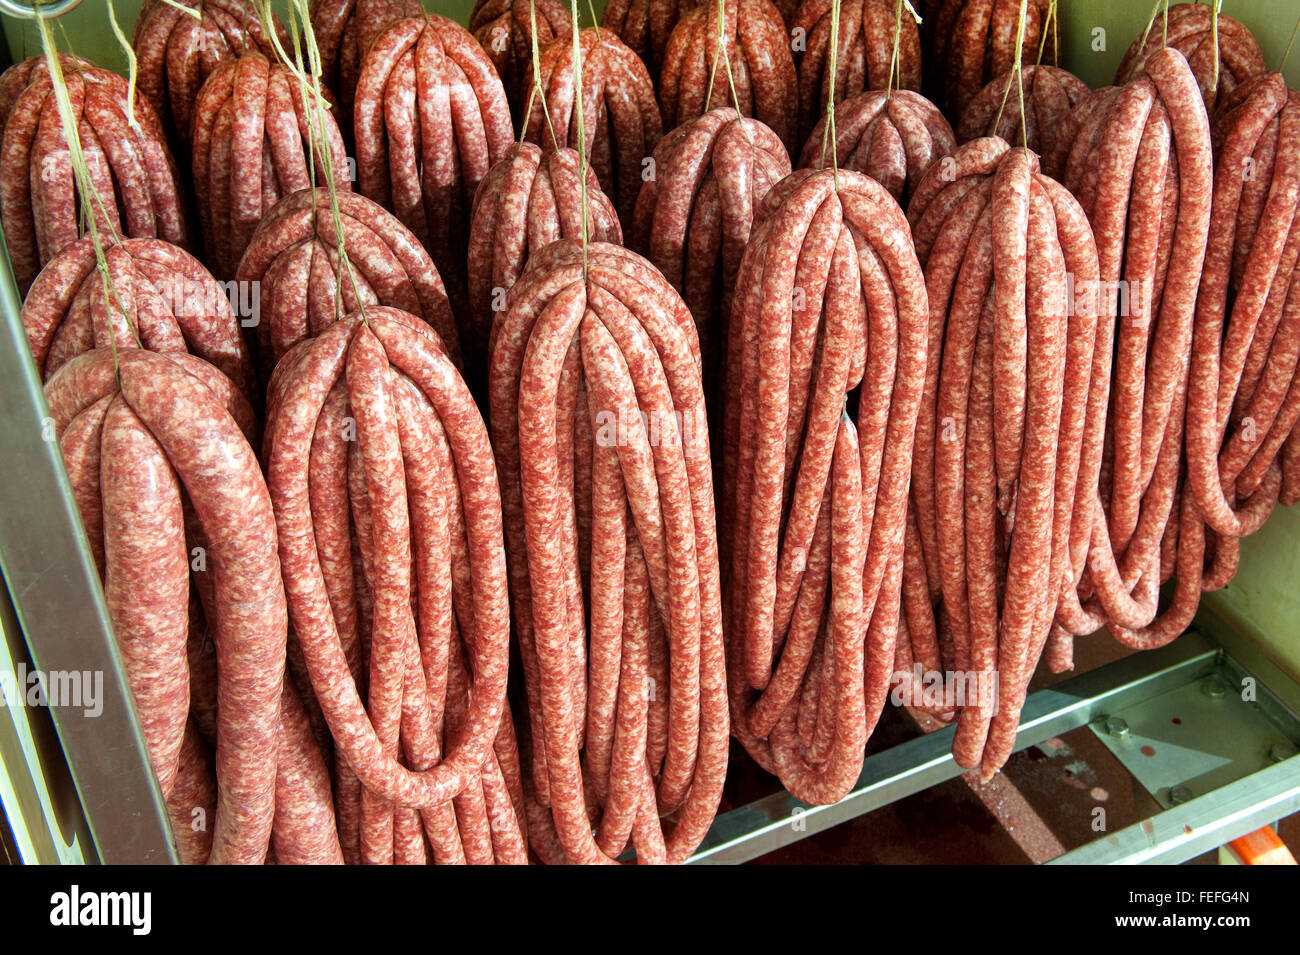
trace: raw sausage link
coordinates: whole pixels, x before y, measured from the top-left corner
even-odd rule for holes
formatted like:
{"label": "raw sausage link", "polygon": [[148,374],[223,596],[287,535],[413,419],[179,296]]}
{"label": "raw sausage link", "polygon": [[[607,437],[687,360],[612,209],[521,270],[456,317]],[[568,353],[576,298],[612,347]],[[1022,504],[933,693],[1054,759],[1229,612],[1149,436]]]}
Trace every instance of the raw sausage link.
{"label": "raw sausage link", "polygon": [[[200,87],[217,65],[250,50],[256,50],[268,57],[274,57],[273,45],[262,29],[262,21],[254,0],[221,0],[215,4],[184,0],[185,5],[198,12],[198,18],[165,3],[147,2],[141,6],[134,30],[132,45],[136,53],[138,88],[178,144],[189,146],[196,98]],[[289,37],[278,19],[272,16],[281,43],[287,46]],[[223,26],[234,30],[228,34]]]}
{"label": "raw sausage link", "polygon": [[[702,839],[718,804],[725,767],[727,726],[717,554],[703,392],[694,323],[680,300],[646,261],[613,245],[595,243],[586,250],[588,277],[584,283],[581,241],[562,238],[539,252],[507,296],[508,308],[494,324],[490,386],[494,437],[504,484],[512,586],[529,702],[533,786],[526,788],[530,841],[543,859],[576,862],[610,862],[631,841],[640,862],[684,861]],[[584,659],[583,588],[593,611],[589,665]],[[601,815],[594,839],[585,806],[594,799]],[[577,481],[590,454],[590,483]],[[578,415],[591,419],[585,428],[572,421]]]}
{"label": "raw sausage link", "polygon": [[[582,60],[583,114],[588,162],[605,194],[612,200],[625,232],[630,229],[646,163],[662,135],[662,123],[651,80],[646,68],[615,34],[605,29],[587,28],[580,32],[580,55]],[[539,93],[529,92],[533,108],[526,118],[524,138],[546,150],[563,147],[577,148],[578,114],[574,101],[573,38],[560,36],[542,50],[540,62],[541,84]]]}
{"label": "raw sausage link", "polygon": [[[924,382],[927,314],[921,276],[901,211],[882,185],[860,173],[840,170],[837,183],[829,171],[795,173],[767,194],[768,216],[755,232],[740,268],[728,366],[728,441],[735,428],[737,447],[725,455],[724,500],[735,512],[730,568],[733,593],[729,642],[731,708],[738,738],[761,765],[777,773],[796,797],[819,802],[840,799],[857,778],[862,748],[837,755],[831,739],[866,739],[884,704],[894,663],[903,572],[904,523],[913,439]],[[853,663],[840,656],[842,645],[818,639],[829,575],[832,607],[845,574],[859,575],[852,600],[867,642],[847,647]],[[851,480],[842,471],[843,437],[833,465],[825,441],[833,438],[846,397],[858,405],[855,446],[856,473]],[[857,488],[861,542],[855,547],[838,546],[830,525],[844,502],[840,487]],[[810,358],[803,358],[806,326],[812,330]],[[842,633],[834,619],[828,634]]]}
{"label": "raw sausage link", "polygon": [[189,706],[189,674],[186,659],[189,571],[178,482],[160,446],[120,396],[110,404],[103,420],[100,448],[105,598],[137,712],[163,794],[167,797],[174,785]]}
{"label": "raw sausage link", "polygon": [[408,133],[388,126],[384,92],[401,83],[414,90],[414,117],[418,117],[422,197],[406,214],[424,218],[427,248],[447,288],[462,338],[467,338],[470,330],[466,297],[466,240],[472,204],[480,183],[514,140],[505,91],[490,59],[462,26],[447,18],[432,14],[393,21],[363,49],[360,77],[357,83],[354,127],[360,193],[392,210],[401,183],[394,183],[388,155]]}
{"label": "raw sausage link", "polygon": [[[353,275],[342,274],[336,256],[329,251],[337,247],[326,188],[301,190],[281,200],[263,220],[245,253],[236,276],[240,288],[259,288],[261,310],[270,313],[281,309],[300,323],[289,336],[277,337],[268,333],[265,340],[272,354],[259,356],[268,373],[274,362],[305,335],[317,335],[360,304],[390,306],[419,305],[418,316],[433,330],[453,360],[459,364],[460,346],[450,303],[437,268],[409,230],[377,204],[357,194],[344,192],[338,194]],[[307,253],[311,268],[286,270],[290,258]],[[339,296],[314,294],[327,280],[337,283]],[[267,315],[260,316],[259,328],[270,324]],[[284,273],[276,276],[277,262]],[[361,294],[359,303],[353,289]]]}
{"label": "raw sausage link", "polygon": [[[205,244],[211,251],[212,264],[219,278],[234,278],[250,240],[276,199],[308,186],[307,164],[325,161],[307,126],[305,110],[315,106],[305,103],[300,84],[286,66],[254,50],[230,61],[209,78],[198,95],[202,113],[220,112],[229,103],[235,119],[230,127],[217,123],[210,134],[197,132],[192,166]],[[345,163],[341,137],[331,111],[317,110],[313,121],[321,126],[319,133],[330,143],[338,190],[350,190],[350,182],[338,175]],[[262,155],[269,147],[271,176],[264,181]],[[229,164],[212,164],[211,156],[230,154]]]}
{"label": "raw sausage link", "polygon": [[[165,322],[173,331],[167,346],[150,350],[173,351],[188,350],[212,364],[247,395],[253,394],[253,369],[244,340],[225,293],[203,266],[183,249],[157,239],[125,239],[107,251],[113,285],[105,290],[105,279],[94,271],[95,255],[91,240],[85,237],[59,254],[39,275],[23,305],[22,318],[36,367],[48,378],[58,368],[46,368],[52,342],[74,315],[83,311],[94,328],[107,328],[125,318],[130,327],[118,329],[128,348],[138,343],[137,335],[148,339]],[[145,315],[121,316],[120,303],[148,306]],[[64,352],[62,362],[78,352]]]}
{"label": "raw sausage link", "polygon": [[[512,117],[517,122],[522,118],[531,82],[533,37],[532,24],[535,19],[537,29],[536,42],[539,49],[544,49],[556,38],[569,35],[571,27],[569,9],[559,0],[476,0],[469,17],[468,28],[491,60],[504,85],[510,104]],[[647,62],[644,48],[633,43],[631,37],[624,35],[623,39]],[[609,27],[608,21],[614,15],[612,3],[606,9],[602,24]]]}
{"label": "raw sausage link", "polygon": [[[489,360],[488,345],[494,323],[504,310],[506,294],[527,268],[531,253],[560,238],[582,238],[582,199],[578,153],[568,148],[545,152],[533,143],[513,144],[488,174],[476,195],[469,228],[468,281],[471,332],[465,346],[472,351],[467,360],[477,379],[484,377]],[[624,238],[613,204],[601,190],[592,169],[588,168],[587,189],[589,241],[621,244]]]}
{"label": "raw sausage link", "polygon": [[[853,0],[840,5],[837,68],[834,88],[836,104],[865,90],[919,91],[921,87],[921,45],[916,21],[904,10],[900,24],[895,23],[895,5],[887,0]],[[826,113],[830,91],[831,0],[814,0],[801,5],[789,26],[791,33],[802,31],[806,41],[798,62],[799,94],[799,140],[807,141],[810,131]],[[864,67],[854,71],[858,82],[849,82],[851,65],[850,50],[866,46]],[[896,28],[899,42],[897,72],[891,76],[893,49]]]}

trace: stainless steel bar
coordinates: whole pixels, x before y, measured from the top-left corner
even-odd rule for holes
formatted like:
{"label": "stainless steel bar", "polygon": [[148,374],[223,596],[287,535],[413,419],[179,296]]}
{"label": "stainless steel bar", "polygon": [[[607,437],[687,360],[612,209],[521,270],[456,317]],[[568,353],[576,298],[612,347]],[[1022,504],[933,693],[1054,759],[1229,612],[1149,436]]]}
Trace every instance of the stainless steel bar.
{"label": "stainless steel bar", "polygon": [[0,482],[0,564],[35,666],[44,673],[102,673],[102,712],[90,717],[83,706],[52,705],[50,709],[100,860],[110,863],[164,863],[177,861],[165,805],[154,775],[119,660],[97,572],[85,540],[37,374],[29,352],[7,254],[0,244],[0,398],[0,447],[4,447],[5,479]]}
{"label": "stainless steel bar", "polygon": [[1059,856],[1048,865],[1100,864],[1179,864],[1300,810],[1300,756],[1296,756],[1158,814],[1151,818]]}
{"label": "stainless steel bar", "polygon": [[22,2],[22,0],[0,0],[0,13],[23,19],[35,19],[39,14],[52,19],[58,17],[80,5],[81,0],[37,0],[37,2]]}
{"label": "stainless steel bar", "polygon": [[[6,587],[0,582],[0,806],[9,823],[13,864],[76,864],[94,860],[93,843],[77,798],[71,798],[74,788],[50,714],[42,707],[28,706],[26,696],[29,688],[21,677],[29,664],[29,654]],[[0,863],[5,855],[0,845]]]}
{"label": "stainless steel bar", "polygon": [[[950,756],[953,728],[949,727],[869,756],[853,793],[832,806],[808,806],[782,791],[719,816],[690,863],[696,864],[732,864],[747,861],[962,774]],[[1086,724],[1102,716],[1205,676],[1216,667],[1220,651],[1201,634],[1190,632],[1165,648],[1131,656],[1029,696],[1023,711],[1015,749],[1020,750]]]}

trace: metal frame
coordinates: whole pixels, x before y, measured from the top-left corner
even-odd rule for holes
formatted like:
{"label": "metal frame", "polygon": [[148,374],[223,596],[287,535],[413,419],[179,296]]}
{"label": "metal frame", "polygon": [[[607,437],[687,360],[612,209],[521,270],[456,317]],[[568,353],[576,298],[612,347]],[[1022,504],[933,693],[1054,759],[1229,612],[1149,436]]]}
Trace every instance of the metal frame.
{"label": "metal frame", "polygon": [[56,18],[80,5],[81,0],[37,0],[37,2],[23,2],[23,0],[0,0],[0,13],[23,19],[35,19],[39,12],[47,18]]}
{"label": "metal frame", "polygon": [[1184,862],[1300,810],[1300,756],[1296,756],[1180,805],[1171,808],[1139,823],[1050,860],[1049,865],[1084,864],[1175,864]]}
{"label": "metal frame", "polygon": [[[854,790],[844,800],[829,806],[809,806],[782,791],[719,816],[690,863],[695,864],[743,863],[963,774],[949,753],[955,729],[948,727],[868,756]],[[1300,808],[1300,757],[1293,758],[1170,810],[1140,824],[1058,857],[1056,863],[1179,862],[1222,844]],[[1014,748],[1019,751],[1220,671],[1226,662],[1222,649],[1203,634],[1192,630],[1164,648],[1133,655],[1028,696]],[[1281,705],[1270,693],[1269,706]]]}
{"label": "metal frame", "polygon": [[[45,708],[22,705],[12,698],[0,707],[0,804],[7,819],[17,823],[0,832],[0,863],[11,855],[13,863],[82,863],[95,860],[94,848],[78,800],[66,798],[73,788],[52,720]],[[30,661],[7,589],[0,582],[0,674],[13,673]],[[14,692],[25,692],[28,687],[18,687]]]}

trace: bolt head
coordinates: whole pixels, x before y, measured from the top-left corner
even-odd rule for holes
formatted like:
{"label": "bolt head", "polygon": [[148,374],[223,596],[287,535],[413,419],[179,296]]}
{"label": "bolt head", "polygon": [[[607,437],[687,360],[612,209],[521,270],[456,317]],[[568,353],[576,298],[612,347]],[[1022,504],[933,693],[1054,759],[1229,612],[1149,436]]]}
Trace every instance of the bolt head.
{"label": "bolt head", "polygon": [[1288,741],[1274,744],[1269,751],[1269,757],[1272,762],[1277,763],[1283,762],[1297,755],[1298,751],[1296,746]]}
{"label": "bolt head", "polygon": [[1118,737],[1127,737],[1130,733],[1130,727],[1124,719],[1117,717],[1108,717],[1104,724],[1106,732],[1110,735]]}
{"label": "bolt head", "polygon": [[1216,677],[1210,677],[1202,683],[1202,692],[1208,697],[1212,699],[1220,699],[1226,694],[1226,687],[1222,681]]}
{"label": "bolt head", "polygon": [[1187,785],[1178,785],[1171,788],[1169,795],[1171,803],[1175,805],[1179,805],[1190,801],[1194,796],[1192,791]]}

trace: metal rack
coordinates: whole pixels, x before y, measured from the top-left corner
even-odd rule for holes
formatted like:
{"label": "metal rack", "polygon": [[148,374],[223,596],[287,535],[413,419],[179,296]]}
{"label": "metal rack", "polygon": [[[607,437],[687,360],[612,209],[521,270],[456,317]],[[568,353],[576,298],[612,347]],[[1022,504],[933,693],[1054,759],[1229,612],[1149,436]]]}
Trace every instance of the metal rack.
{"label": "metal rack", "polygon": [[[1113,739],[1105,724],[1141,727],[1145,710],[1182,701],[1180,712],[1193,712],[1199,703],[1206,711],[1204,719],[1186,721],[1199,738],[1151,749],[1179,756],[1206,751],[1205,726],[1224,725],[1226,713],[1232,713],[1233,753],[1216,750],[1204,761],[1215,765],[1181,785],[1202,784],[1201,793],[1184,802],[1164,790],[1151,793],[1167,807],[1163,813],[1052,860],[1056,864],[1179,863],[1300,810],[1300,755],[1293,755],[1300,736],[1300,719],[1285,698],[1297,688],[1277,672],[1248,672],[1223,646],[1195,630],[1166,647],[1130,656],[1029,696],[1023,709],[1015,750],[1019,751],[1085,725]],[[951,727],[908,741],[867,757],[855,789],[843,800],[831,806],[808,806],[782,791],[718,816],[691,864],[730,864],[746,862],[963,774],[949,754],[954,731]],[[1249,701],[1234,693],[1204,694],[1199,687],[1209,679],[1227,688],[1248,680],[1255,699]],[[1143,758],[1154,772],[1169,765],[1170,758]],[[1140,749],[1142,736],[1129,732],[1124,745]]]}

